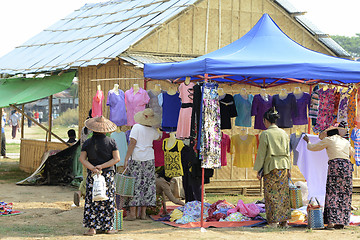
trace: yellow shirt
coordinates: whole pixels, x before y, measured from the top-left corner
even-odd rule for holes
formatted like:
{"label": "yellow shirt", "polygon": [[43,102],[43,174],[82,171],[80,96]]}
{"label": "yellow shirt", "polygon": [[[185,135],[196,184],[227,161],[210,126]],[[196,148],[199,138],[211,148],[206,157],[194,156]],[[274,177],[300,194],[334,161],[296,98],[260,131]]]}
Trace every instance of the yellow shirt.
{"label": "yellow shirt", "polygon": [[284,130],[280,129],[275,125],[271,125],[268,129],[262,132],[259,139],[259,145],[257,155],[254,166],[254,170],[259,171],[262,167],[265,175],[269,173],[274,169],[290,169],[290,158],[289,141],[289,137]]}
{"label": "yellow shirt", "polygon": [[233,165],[240,168],[244,168],[253,167],[254,163],[255,156],[257,148],[257,144],[256,137],[253,135],[247,135],[245,140],[241,139],[241,135],[235,135],[231,137],[231,154],[235,154],[234,159]]}
{"label": "yellow shirt", "polygon": [[334,136],[327,137],[315,144],[308,143],[307,148],[308,150],[313,151],[320,151],[324,149],[326,149],[329,160],[340,158],[341,159],[348,159],[349,161],[350,155],[354,155],[354,150],[349,141],[338,135],[332,135]]}

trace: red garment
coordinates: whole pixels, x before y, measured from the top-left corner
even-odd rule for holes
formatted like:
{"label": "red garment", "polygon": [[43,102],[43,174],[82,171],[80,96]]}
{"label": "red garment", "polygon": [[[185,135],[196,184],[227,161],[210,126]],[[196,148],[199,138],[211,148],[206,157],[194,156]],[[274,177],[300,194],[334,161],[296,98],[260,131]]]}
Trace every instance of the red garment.
{"label": "red garment", "polygon": [[164,152],[162,148],[163,140],[170,137],[170,134],[163,132],[162,138],[160,140],[154,141],[153,140],[153,145],[155,161],[155,167],[165,166],[164,165]]}
{"label": "red garment", "polygon": [[226,166],[227,164],[227,153],[230,153],[230,149],[231,143],[230,137],[226,134],[222,133],[221,144],[221,166]]}
{"label": "red garment", "polygon": [[34,114],[34,118],[37,119],[39,119],[39,112],[35,112]]}
{"label": "red garment", "polygon": [[102,116],[102,103],[104,99],[104,96],[102,91],[100,90],[98,90],[96,94],[93,98],[92,107],[92,117],[95,117]]}

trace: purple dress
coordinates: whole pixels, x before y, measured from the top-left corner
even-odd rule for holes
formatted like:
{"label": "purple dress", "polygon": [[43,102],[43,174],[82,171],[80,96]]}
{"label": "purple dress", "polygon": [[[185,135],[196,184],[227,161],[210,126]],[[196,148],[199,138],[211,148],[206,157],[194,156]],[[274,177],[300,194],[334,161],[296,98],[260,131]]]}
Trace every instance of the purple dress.
{"label": "purple dress", "polygon": [[109,116],[110,121],[114,122],[117,126],[122,126],[127,124],[127,118],[125,104],[125,95],[123,91],[119,89],[117,93],[112,90],[109,91],[108,94],[106,106],[110,106],[110,118]]}
{"label": "purple dress", "polygon": [[251,116],[255,116],[255,118],[254,129],[258,129],[265,130],[267,129],[264,124],[263,121],[263,117],[264,113],[272,107],[273,96],[268,95],[268,99],[267,101],[263,99],[263,98],[260,94],[256,94],[258,95],[255,95],[252,103]]}
{"label": "purple dress", "polygon": [[274,95],[273,98],[273,105],[278,112],[280,116],[276,123],[279,128],[291,128],[293,127],[293,123],[292,116],[293,115],[297,116],[297,112],[296,99],[294,94],[290,92],[285,99],[281,99],[279,95],[279,94]]}
{"label": "purple dress", "polygon": [[296,99],[297,112],[297,116],[296,117],[294,112],[292,115],[292,118],[294,126],[295,125],[303,125],[308,124],[307,108],[308,109],[310,110],[310,103],[311,97],[309,93],[307,93],[303,92],[301,97],[299,99],[294,93],[294,95]]}

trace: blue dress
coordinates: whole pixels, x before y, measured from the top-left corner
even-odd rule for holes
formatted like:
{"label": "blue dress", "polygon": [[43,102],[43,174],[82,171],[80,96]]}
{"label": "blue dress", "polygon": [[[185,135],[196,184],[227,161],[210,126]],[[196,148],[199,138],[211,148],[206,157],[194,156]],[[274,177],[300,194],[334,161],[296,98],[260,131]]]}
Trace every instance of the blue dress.
{"label": "blue dress", "polygon": [[179,93],[173,94],[175,95],[170,95],[166,92],[165,92],[159,95],[159,105],[162,106],[162,112],[163,110],[162,118],[162,122],[161,126],[163,131],[172,132],[176,131],[177,129],[179,114],[181,106],[181,101],[179,97]]}
{"label": "blue dress", "polygon": [[106,105],[111,107],[110,108],[110,115],[109,120],[116,124],[118,126],[122,126],[127,124],[127,118],[125,104],[125,95],[123,91],[119,89],[118,94],[111,90],[108,93],[107,101]]}

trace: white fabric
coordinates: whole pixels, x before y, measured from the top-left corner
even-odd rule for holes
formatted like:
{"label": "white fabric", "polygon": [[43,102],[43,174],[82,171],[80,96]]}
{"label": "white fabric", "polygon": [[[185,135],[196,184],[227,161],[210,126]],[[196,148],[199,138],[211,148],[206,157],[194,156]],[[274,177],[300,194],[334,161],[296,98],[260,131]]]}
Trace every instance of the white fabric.
{"label": "white fabric", "polygon": [[147,127],[140,124],[135,124],[132,128],[129,137],[134,139],[137,141],[136,145],[132,154],[132,159],[138,161],[145,161],[154,159],[154,151],[152,147],[153,145],[153,141],[158,139],[160,136],[160,134],[155,128],[151,127]]}
{"label": "white fabric", "polygon": [[[328,166],[328,157],[325,149],[323,150],[314,152],[307,149],[307,143],[301,138],[296,149],[299,153],[298,162],[298,166],[300,170],[307,182],[308,190],[308,200],[312,197],[316,197],[319,201],[322,206],[324,206],[326,190],[326,185]],[[315,135],[308,135],[311,143],[316,143],[321,140]]]}

